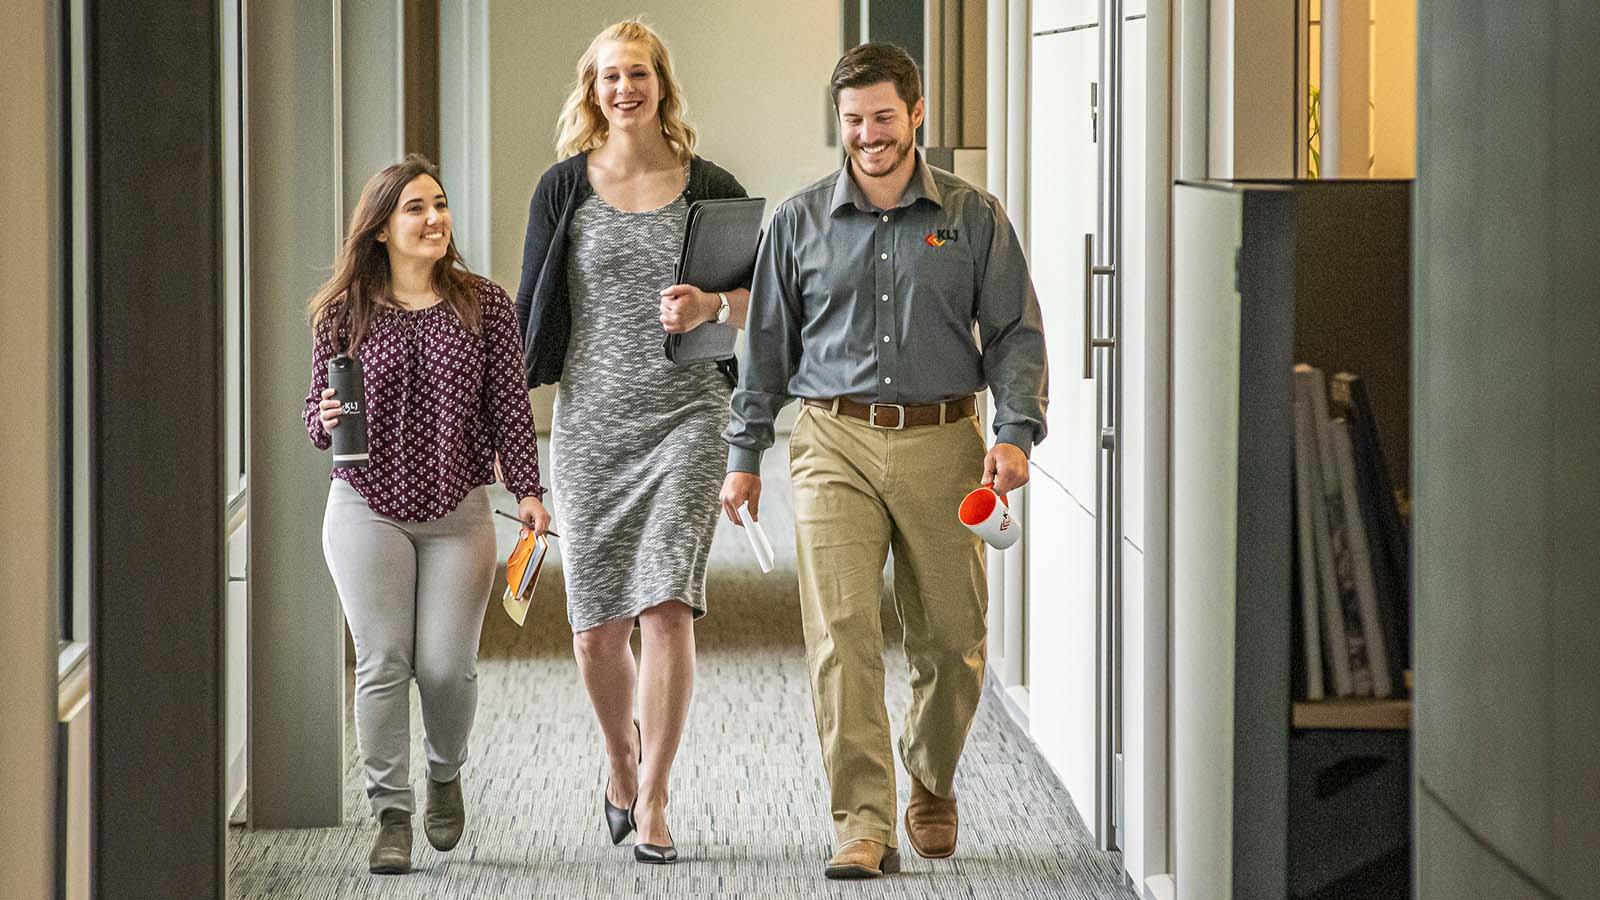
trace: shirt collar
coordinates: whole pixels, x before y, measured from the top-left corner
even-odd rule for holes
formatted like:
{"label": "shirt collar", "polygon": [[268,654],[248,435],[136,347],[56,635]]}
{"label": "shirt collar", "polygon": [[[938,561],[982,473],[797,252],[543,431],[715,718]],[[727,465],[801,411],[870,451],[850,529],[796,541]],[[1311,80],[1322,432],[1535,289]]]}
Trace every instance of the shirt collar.
{"label": "shirt collar", "polygon": [[[914,150],[914,171],[895,208],[909,207],[918,200],[924,199],[942,208],[942,195],[929,167],[923,159],[920,150]],[[837,173],[831,197],[830,209],[835,215],[846,206],[853,206],[860,211],[870,213],[876,210],[851,176],[850,164],[847,160]]]}

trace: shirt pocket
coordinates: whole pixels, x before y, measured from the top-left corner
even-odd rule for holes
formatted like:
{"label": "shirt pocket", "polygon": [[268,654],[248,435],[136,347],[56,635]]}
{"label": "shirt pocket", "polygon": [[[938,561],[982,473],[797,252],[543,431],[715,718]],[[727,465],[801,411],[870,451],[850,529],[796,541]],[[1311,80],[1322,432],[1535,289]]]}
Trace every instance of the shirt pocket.
{"label": "shirt pocket", "polygon": [[[941,229],[928,231],[912,249],[912,284],[920,305],[933,302],[941,316],[947,316],[952,323],[970,323],[976,282],[975,257],[968,230]],[[924,309],[919,312],[924,315],[931,311]]]}

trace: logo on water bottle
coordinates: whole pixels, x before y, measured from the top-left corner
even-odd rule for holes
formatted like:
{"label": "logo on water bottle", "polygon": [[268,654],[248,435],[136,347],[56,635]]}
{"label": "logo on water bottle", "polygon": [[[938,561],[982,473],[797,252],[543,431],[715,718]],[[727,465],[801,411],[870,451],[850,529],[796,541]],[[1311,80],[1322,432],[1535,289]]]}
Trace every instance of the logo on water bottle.
{"label": "logo on water bottle", "polygon": [[350,400],[343,403],[341,407],[341,414],[354,415],[362,415],[360,402],[356,400]]}

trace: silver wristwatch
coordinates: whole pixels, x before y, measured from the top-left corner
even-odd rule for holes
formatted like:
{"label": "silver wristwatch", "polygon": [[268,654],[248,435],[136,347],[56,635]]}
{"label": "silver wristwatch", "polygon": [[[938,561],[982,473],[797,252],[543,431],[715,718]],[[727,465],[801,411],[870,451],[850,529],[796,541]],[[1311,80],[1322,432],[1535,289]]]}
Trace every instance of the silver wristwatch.
{"label": "silver wristwatch", "polygon": [[725,323],[729,317],[731,312],[731,308],[728,300],[726,294],[722,292],[718,292],[719,304],[716,314],[715,321],[718,323]]}

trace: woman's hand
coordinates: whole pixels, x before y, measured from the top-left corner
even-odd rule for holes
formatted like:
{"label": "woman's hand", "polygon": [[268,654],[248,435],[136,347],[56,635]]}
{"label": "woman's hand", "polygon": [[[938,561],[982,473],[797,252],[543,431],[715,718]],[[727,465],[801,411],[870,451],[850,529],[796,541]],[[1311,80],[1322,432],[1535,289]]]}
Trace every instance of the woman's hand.
{"label": "woman's hand", "polygon": [[322,391],[322,398],[319,404],[319,417],[321,425],[325,433],[330,435],[338,425],[342,409],[342,402],[334,398],[336,391],[330,387]]}
{"label": "woman's hand", "polygon": [[518,517],[523,523],[524,531],[531,530],[537,535],[542,536],[548,531],[551,520],[551,516],[537,497],[529,496],[520,501],[518,507]]}
{"label": "woman's hand", "polygon": [[685,333],[705,322],[714,320],[721,303],[714,294],[708,294],[690,285],[677,284],[660,291],[660,321],[665,331],[670,334]]}

